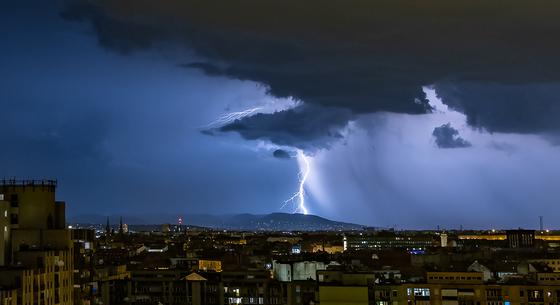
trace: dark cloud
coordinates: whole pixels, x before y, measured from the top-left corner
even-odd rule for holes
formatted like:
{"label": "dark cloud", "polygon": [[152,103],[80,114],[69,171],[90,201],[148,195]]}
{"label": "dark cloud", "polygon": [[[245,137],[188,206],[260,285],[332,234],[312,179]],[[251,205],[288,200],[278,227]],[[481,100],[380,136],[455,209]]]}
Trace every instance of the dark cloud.
{"label": "dark cloud", "polygon": [[353,117],[349,110],[329,107],[322,107],[307,105],[303,105],[295,108],[268,114],[261,113],[235,121],[218,129],[223,132],[235,131],[248,140],[264,139],[279,145],[287,145],[310,151],[316,150],[318,148],[328,148],[332,142],[342,137],[341,130],[346,126],[348,121]]}
{"label": "dark cloud", "polygon": [[436,145],[440,148],[463,148],[472,146],[472,144],[459,136],[459,131],[452,127],[451,126],[450,122],[439,127],[434,128],[432,135],[435,137]]}
{"label": "dark cloud", "polygon": [[[431,229],[435,224],[485,228],[489,223],[506,227],[528,226],[542,213],[557,213],[559,149],[534,136],[470,133],[467,139],[475,145],[467,150],[448,150],[425,146],[435,126],[451,121],[454,127],[465,125],[456,113],[411,116],[387,114],[359,115],[377,111],[420,113],[427,111],[420,85],[433,84],[448,105],[466,112],[472,125],[494,131],[533,133],[555,131],[558,112],[554,97],[558,76],[557,3],[536,1],[520,7],[518,1],[470,1],[459,0],[434,6],[434,1],[309,0],[168,1],[85,1],[66,17],[85,22],[65,22],[51,1],[21,0],[0,4],[0,31],[4,31],[0,60],[0,88],[1,139],[0,166],[3,176],[59,178],[59,198],[67,201],[69,214],[98,212],[111,215],[132,209],[149,215],[156,208],[180,215],[185,211],[200,213],[274,212],[298,186],[298,163],[259,158],[236,135],[224,141],[206,136],[196,130],[225,112],[270,101],[262,88],[277,96],[292,96],[302,104],[301,108],[243,119],[228,128],[238,128],[244,137],[266,139],[299,147],[331,147],[313,155],[307,201],[313,214],[367,224]],[[193,68],[212,75],[255,80],[265,85],[204,76]],[[134,51],[165,48],[164,54]],[[186,54],[179,44],[197,52]],[[446,185],[434,193],[433,185]],[[346,133],[347,120],[353,121]]]}
{"label": "dark cloud", "polygon": [[285,150],[281,149],[278,149],[273,152],[273,156],[276,158],[283,159],[290,159],[291,157],[289,153]]}
{"label": "dark cloud", "polygon": [[560,114],[560,100],[557,95],[560,90],[560,83],[514,84],[459,83],[455,84],[446,82],[435,85],[437,95],[451,107],[465,113],[469,124],[476,127],[485,129],[491,132],[518,133],[557,133],[560,129],[560,122],[558,118]]}
{"label": "dark cloud", "polygon": [[[421,86],[448,83],[456,90],[451,95],[446,84],[436,87],[444,102],[467,113],[469,124],[493,131],[516,132],[555,132],[558,126],[552,118],[560,116],[560,108],[552,96],[532,95],[533,86],[560,82],[560,40],[560,2],[540,0],[540,5],[519,0],[507,1],[460,1],[431,0],[426,2],[349,0],[345,1],[262,1],[258,0],[226,1],[171,0],[163,3],[146,0],[105,1],[72,1],[62,15],[69,20],[89,20],[97,35],[101,46],[123,52],[149,48],[171,42],[195,51],[202,61],[186,63],[184,67],[200,69],[209,74],[260,82],[268,86],[270,94],[280,97],[293,97],[309,104],[348,109],[354,113],[385,111],[412,114],[429,112],[430,108],[422,91]],[[270,128],[268,138],[275,138],[277,131]],[[481,90],[469,90],[474,86]]]}
{"label": "dark cloud", "polygon": [[67,7],[61,14],[64,19],[75,21],[90,21],[98,34],[98,43],[103,47],[119,51],[124,54],[128,54],[134,50],[150,48],[157,41],[162,41],[166,36],[166,32],[159,28],[140,23],[129,22],[105,15],[101,7],[96,6],[84,1],[72,1],[72,4]]}

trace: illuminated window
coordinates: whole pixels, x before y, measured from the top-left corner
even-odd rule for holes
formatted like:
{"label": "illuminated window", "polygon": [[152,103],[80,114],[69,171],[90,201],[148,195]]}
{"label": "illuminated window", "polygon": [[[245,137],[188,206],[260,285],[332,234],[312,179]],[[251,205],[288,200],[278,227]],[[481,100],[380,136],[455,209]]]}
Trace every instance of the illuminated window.
{"label": "illuminated window", "polygon": [[[430,289],[428,288],[413,288],[412,291],[413,295],[417,297],[429,297],[430,295]],[[408,291],[409,293],[410,296],[410,291]]]}

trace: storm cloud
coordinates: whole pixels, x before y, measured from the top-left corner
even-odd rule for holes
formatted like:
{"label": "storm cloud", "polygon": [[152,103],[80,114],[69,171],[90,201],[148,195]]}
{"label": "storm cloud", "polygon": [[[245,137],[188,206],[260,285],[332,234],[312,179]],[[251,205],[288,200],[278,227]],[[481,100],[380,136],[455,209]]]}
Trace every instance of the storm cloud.
{"label": "storm cloud", "polygon": [[[188,63],[180,56],[174,59],[188,69],[199,69],[210,75],[255,81],[266,85],[269,94],[279,97],[291,97],[316,107],[346,109],[351,113],[388,112],[418,114],[432,111],[422,91],[422,86],[435,84],[443,102],[467,114],[469,124],[491,131],[534,133],[556,133],[559,127],[552,118],[560,116],[560,108],[555,97],[548,94],[531,95],[532,89],[549,83],[554,88],[560,80],[560,40],[560,3],[553,1],[538,1],[534,4],[519,0],[509,1],[506,6],[500,1],[455,1],[431,0],[426,2],[353,0],[347,1],[261,1],[257,0],[221,1],[172,0],[163,2],[142,0],[107,1],[70,1],[61,15],[70,20],[86,21],[91,24],[101,46],[125,54],[172,43],[195,53],[200,59]],[[306,116],[280,112],[224,127],[239,132],[245,139],[266,138],[278,144],[293,142],[301,148],[303,141],[317,142],[314,137],[325,138],[324,132],[310,131],[301,136],[294,134],[291,126],[305,123]],[[317,121],[326,124],[323,128],[333,131],[328,121]],[[291,140],[279,135],[290,135]]]}
{"label": "storm cloud", "polygon": [[290,159],[291,157],[289,153],[285,150],[281,149],[278,149],[273,152],[273,156],[276,158],[283,159]]}
{"label": "storm cloud", "polygon": [[311,106],[307,105],[303,105],[290,109],[267,114],[261,113],[240,119],[219,128],[222,132],[234,131],[239,133],[244,138],[250,140],[267,140],[278,145],[290,146],[309,151],[313,151],[320,148],[328,148],[332,142],[343,137],[342,133],[342,129],[346,126],[348,121],[352,118],[352,114],[346,109],[342,109]]}
{"label": "storm cloud", "polygon": [[436,92],[450,107],[466,114],[469,125],[492,132],[515,133],[528,134],[526,133],[560,134],[560,100],[558,96],[560,89],[560,83],[548,83],[550,82],[523,84],[490,84],[466,82],[454,84],[448,82],[435,85]]}
{"label": "storm cloud", "polygon": [[459,131],[453,127],[452,128],[450,122],[439,127],[434,128],[432,135],[435,137],[435,141],[436,145],[440,148],[463,148],[472,146],[472,144],[459,136]]}

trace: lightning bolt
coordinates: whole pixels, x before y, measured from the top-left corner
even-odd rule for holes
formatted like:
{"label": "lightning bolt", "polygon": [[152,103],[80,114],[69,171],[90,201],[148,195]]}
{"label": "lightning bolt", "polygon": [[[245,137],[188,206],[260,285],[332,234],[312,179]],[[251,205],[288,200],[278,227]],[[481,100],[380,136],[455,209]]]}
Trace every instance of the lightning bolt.
{"label": "lightning bolt", "polygon": [[223,114],[219,118],[205,126],[203,127],[206,128],[213,128],[223,126],[233,122],[256,113],[257,112],[263,108],[261,107],[253,107],[255,108],[246,109],[246,110],[227,113]]}
{"label": "lightning bolt", "polygon": [[[298,191],[293,194],[289,199],[285,200],[281,208],[284,208],[287,204],[297,202],[296,209],[295,207],[294,213],[301,213],[307,216],[308,212],[305,203],[305,184],[310,172],[310,165],[306,155],[301,150],[297,150],[297,157],[300,162],[300,171],[298,175],[299,177],[299,186]],[[303,163],[303,169],[301,169],[301,163]]]}

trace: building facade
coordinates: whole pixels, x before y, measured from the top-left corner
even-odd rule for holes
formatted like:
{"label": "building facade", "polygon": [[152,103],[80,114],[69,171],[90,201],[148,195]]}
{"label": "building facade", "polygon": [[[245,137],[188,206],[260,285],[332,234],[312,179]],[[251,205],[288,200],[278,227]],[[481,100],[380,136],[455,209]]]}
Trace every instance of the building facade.
{"label": "building facade", "polygon": [[66,227],[65,218],[65,202],[55,201],[56,180],[1,180],[0,185],[0,211],[2,232],[0,242],[0,303],[29,305],[38,304],[52,305],[61,304],[73,304],[73,247],[70,232]]}

